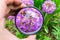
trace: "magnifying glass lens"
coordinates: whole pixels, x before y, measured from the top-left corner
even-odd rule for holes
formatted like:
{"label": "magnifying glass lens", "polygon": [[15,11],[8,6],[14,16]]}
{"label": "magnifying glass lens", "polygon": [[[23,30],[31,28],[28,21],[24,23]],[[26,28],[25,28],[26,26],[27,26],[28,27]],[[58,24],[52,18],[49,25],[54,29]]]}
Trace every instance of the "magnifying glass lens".
{"label": "magnifying glass lens", "polygon": [[33,7],[24,7],[26,8],[22,8],[18,13],[16,16],[15,21],[16,26],[20,32],[21,31],[24,35],[25,34],[29,35],[30,34],[34,34],[40,30],[43,24],[43,17],[40,11],[37,9]]}

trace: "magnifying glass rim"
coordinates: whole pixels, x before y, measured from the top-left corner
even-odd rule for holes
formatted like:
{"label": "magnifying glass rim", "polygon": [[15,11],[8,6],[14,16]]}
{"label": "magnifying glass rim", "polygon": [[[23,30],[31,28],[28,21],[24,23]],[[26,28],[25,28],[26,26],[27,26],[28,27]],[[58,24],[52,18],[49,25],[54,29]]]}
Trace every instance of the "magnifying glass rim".
{"label": "magnifying glass rim", "polygon": [[[35,7],[29,6],[30,7],[25,7],[20,9],[18,12],[23,9],[26,8],[33,8],[39,11],[43,18],[43,22],[40,28],[33,32],[25,32],[18,28],[16,23],[16,19],[17,15],[15,17],[15,23],[16,27],[19,31],[20,32],[26,35],[31,35],[36,34],[40,29],[41,31],[42,26],[43,28],[44,21],[44,17],[41,11],[39,10]],[[18,14],[18,13],[17,12],[17,14]]]}

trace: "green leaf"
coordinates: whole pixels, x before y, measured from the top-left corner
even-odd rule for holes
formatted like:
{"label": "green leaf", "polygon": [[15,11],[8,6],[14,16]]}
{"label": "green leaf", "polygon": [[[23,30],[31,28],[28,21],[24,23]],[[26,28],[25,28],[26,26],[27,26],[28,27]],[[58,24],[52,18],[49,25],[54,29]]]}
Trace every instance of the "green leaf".
{"label": "green leaf", "polygon": [[34,0],[34,6],[38,8],[42,9],[42,5],[45,0]]}
{"label": "green leaf", "polygon": [[7,28],[11,26],[13,26],[14,23],[12,23],[14,22],[8,19],[6,19],[6,22],[5,27]]}
{"label": "green leaf", "polygon": [[47,36],[44,36],[44,40],[51,40],[51,38]]}
{"label": "green leaf", "polygon": [[59,40],[60,40],[60,26],[53,26],[54,29],[53,30],[52,34],[55,35],[56,39]]}
{"label": "green leaf", "polygon": [[48,32],[49,31],[47,26],[44,26],[44,29],[47,34]]}
{"label": "green leaf", "polygon": [[22,33],[17,30],[16,35],[18,38],[22,39],[23,38],[27,38],[27,35],[22,34]]}
{"label": "green leaf", "polygon": [[57,7],[60,5],[60,1],[58,0],[51,0],[54,1]]}
{"label": "green leaf", "polygon": [[43,37],[47,35],[44,34],[46,34],[43,30],[41,30],[37,33],[36,38],[36,40],[43,40],[45,38]]}

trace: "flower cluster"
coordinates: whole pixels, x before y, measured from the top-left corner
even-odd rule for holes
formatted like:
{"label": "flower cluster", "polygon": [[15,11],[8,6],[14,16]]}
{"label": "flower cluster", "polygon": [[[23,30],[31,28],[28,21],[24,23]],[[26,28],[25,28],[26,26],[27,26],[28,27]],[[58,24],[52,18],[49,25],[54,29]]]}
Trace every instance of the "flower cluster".
{"label": "flower cluster", "polygon": [[21,31],[22,30],[24,32],[28,32],[26,33],[30,32],[34,32],[40,30],[41,26],[42,28],[43,21],[43,17],[41,13],[37,10],[33,8],[25,8],[21,10],[20,11],[17,15],[16,18],[16,24],[19,30]]}
{"label": "flower cluster", "polygon": [[42,11],[44,12],[48,12],[46,13],[50,14],[55,11],[56,7],[56,4],[54,2],[50,1],[45,1],[42,5]]}
{"label": "flower cluster", "polygon": [[21,3],[27,6],[34,6],[34,0],[20,0],[23,2]]}

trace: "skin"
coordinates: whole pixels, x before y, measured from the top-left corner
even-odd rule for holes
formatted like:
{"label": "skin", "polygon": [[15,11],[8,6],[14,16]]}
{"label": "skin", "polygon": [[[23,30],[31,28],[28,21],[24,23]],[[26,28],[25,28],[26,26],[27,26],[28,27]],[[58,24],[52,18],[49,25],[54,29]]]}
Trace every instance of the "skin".
{"label": "skin", "polygon": [[20,39],[16,37],[8,31],[5,27],[5,17],[9,12],[10,10],[8,6],[6,5],[13,3],[14,2],[18,5],[20,2],[20,0],[0,0],[0,40],[36,40],[36,35],[31,35],[27,38],[24,39]]}

